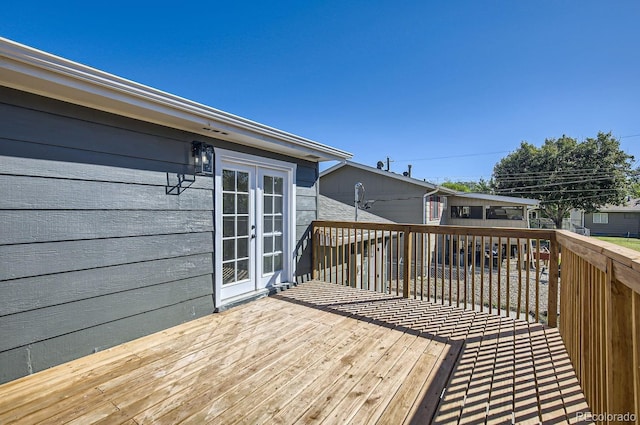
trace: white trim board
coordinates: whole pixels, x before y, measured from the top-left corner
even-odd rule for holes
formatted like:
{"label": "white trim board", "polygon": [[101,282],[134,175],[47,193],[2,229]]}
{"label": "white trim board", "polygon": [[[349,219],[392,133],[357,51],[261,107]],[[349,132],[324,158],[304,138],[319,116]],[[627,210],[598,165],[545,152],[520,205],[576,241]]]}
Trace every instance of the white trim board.
{"label": "white trim board", "polygon": [[[246,166],[252,166],[256,168],[256,177],[259,170],[275,170],[286,174],[288,182],[287,189],[287,235],[284,266],[282,277],[282,283],[294,282],[296,262],[295,252],[296,242],[296,178],[297,164],[218,148],[214,148],[215,159],[214,194],[214,221],[215,225],[214,244],[214,300],[216,308],[222,306],[224,302],[229,301],[221,299],[222,281],[222,237],[217,236],[223,224],[222,215],[216,213],[222,203],[222,184],[221,171],[224,163],[237,163]],[[258,279],[258,275],[253,278]]]}

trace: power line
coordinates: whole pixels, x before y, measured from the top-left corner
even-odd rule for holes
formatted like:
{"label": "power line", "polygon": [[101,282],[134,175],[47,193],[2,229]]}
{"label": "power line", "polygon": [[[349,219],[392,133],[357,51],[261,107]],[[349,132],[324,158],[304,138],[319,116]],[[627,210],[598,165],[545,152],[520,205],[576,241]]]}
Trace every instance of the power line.
{"label": "power line", "polygon": [[512,191],[510,192],[506,190],[502,191],[496,191],[496,194],[513,195],[527,195],[538,194],[561,193],[570,193],[593,192],[599,192],[603,193],[612,192],[617,192],[619,189],[605,189],[595,188],[593,189],[577,189],[557,191],[550,190],[546,191]]}
{"label": "power line", "polygon": [[[557,186],[572,184],[587,183],[598,181],[609,180],[613,179],[610,177],[601,177],[603,178],[598,178],[587,180],[565,181],[561,182],[549,183],[543,183],[535,185],[530,186],[516,187],[512,189],[527,189],[531,188],[533,189],[542,187]],[[509,189],[496,189],[496,192],[502,192],[500,191],[511,190]]]}
{"label": "power line", "polygon": [[494,152],[476,153],[467,154],[453,155],[449,156],[437,157],[410,159],[397,159],[393,162],[406,162],[425,161],[434,160],[447,159],[467,157],[484,156],[512,152],[510,151],[498,151]]}

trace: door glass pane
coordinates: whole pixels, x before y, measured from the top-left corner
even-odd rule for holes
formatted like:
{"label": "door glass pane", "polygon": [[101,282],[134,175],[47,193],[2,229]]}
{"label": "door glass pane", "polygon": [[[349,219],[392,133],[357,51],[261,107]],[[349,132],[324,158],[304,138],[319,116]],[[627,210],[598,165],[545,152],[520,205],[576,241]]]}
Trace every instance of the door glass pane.
{"label": "door glass pane", "polygon": [[273,221],[271,216],[267,217],[264,217],[263,222],[263,232],[266,233],[272,233],[273,231]]}
{"label": "door glass pane", "polygon": [[230,193],[224,193],[223,196],[223,214],[234,214],[235,212],[235,196],[233,193],[229,194]]}
{"label": "door glass pane", "polygon": [[274,178],[270,176],[264,176],[264,193],[266,194],[270,194],[274,193],[273,190],[273,182]]}
{"label": "door glass pane", "polygon": [[264,204],[263,209],[264,209],[263,213],[266,214],[271,214],[273,211],[273,197],[271,196],[265,195],[264,198]]}
{"label": "door glass pane", "polygon": [[237,219],[237,236],[247,236],[249,233],[249,217],[247,216],[238,216]]}
{"label": "door glass pane", "polygon": [[282,232],[283,228],[283,225],[282,216],[275,216],[274,219],[274,231],[277,232]]}
{"label": "door glass pane", "polygon": [[237,241],[237,258],[245,258],[249,256],[248,242],[248,238],[239,238]]}
{"label": "door glass pane", "polygon": [[222,176],[223,190],[226,191],[234,191],[235,189],[235,171],[227,170],[223,170]]}
{"label": "door glass pane", "polygon": [[267,255],[263,257],[263,273],[272,273],[273,271],[273,260],[272,256],[268,255]]}
{"label": "door glass pane", "polygon": [[250,278],[249,267],[249,261],[247,260],[240,260],[238,261],[237,262],[237,281],[239,281],[246,280]]}
{"label": "door glass pane", "polygon": [[229,240],[224,240],[223,243],[223,261],[231,260],[235,259],[235,242],[234,238]]}
{"label": "door glass pane", "polygon": [[226,284],[231,283],[235,281],[235,262],[231,262],[227,263],[223,263],[222,267],[223,271],[223,284]]}
{"label": "door glass pane", "polygon": [[283,197],[281,196],[277,196],[275,197],[274,198],[274,205],[273,212],[278,214],[282,214],[283,210]]}
{"label": "door glass pane", "polygon": [[280,253],[283,249],[283,236],[281,235],[275,235],[274,238],[274,251],[280,251]]}
{"label": "door glass pane", "polygon": [[235,236],[235,221],[234,217],[223,217],[223,237],[231,237]]}
{"label": "door glass pane", "polygon": [[249,174],[246,172],[238,172],[237,175],[237,191],[240,192],[248,193],[249,191]]}
{"label": "door glass pane", "polygon": [[281,195],[283,195],[283,180],[285,180],[281,177],[275,177],[274,180],[274,191],[273,193]]}
{"label": "door glass pane", "polygon": [[238,194],[237,197],[237,213],[240,214],[248,214],[249,206],[249,195],[247,194]]}
{"label": "door glass pane", "polygon": [[274,271],[278,271],[282,269],[282,253],[277,253],[279,254],[275,254],[273,258],[273,267]]}
{"label": "door glass pane", "polygon": [[273,237],[270,235],[264,237],[263,251],[266,255],[268,253],[272,253],[273,251]]}

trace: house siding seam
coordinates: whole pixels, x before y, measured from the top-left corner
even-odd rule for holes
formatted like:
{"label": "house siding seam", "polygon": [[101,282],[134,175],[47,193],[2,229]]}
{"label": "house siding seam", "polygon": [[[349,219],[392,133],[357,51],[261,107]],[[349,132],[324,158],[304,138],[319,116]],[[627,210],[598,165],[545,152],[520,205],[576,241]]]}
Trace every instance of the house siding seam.
{"label": "house siding seam", "polygon": [[[201,176],[178,196],[167,195],[167,189],[177,184],[177,174],[189,171],[191,140],[200,140],[223,148],[297,163],[296,224],[299,237],[316,217],[317,202],[316,195],[318,167],[315,163],[242,146],[1,87],[0,94],[0,332],[0,383],[8,381],[184,322],[213,312],[214,199],[212,177]],[[310,273],[310,250],[302,249],[295,254],[298,262],[297,273]]]}

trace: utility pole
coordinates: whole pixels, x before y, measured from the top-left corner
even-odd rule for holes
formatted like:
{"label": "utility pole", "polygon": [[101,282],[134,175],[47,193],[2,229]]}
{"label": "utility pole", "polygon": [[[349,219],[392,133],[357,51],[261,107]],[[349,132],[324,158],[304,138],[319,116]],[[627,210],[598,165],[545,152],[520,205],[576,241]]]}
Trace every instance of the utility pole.
{"label": "utility pole", "polygon": [[364,187],[362,183],[359,182],[355,184],[354,189],[354,198],[355,216],[355,220],[357,223],[358,219],[358,212],[360,200],[359,191],[360,190],[364,193]]}

